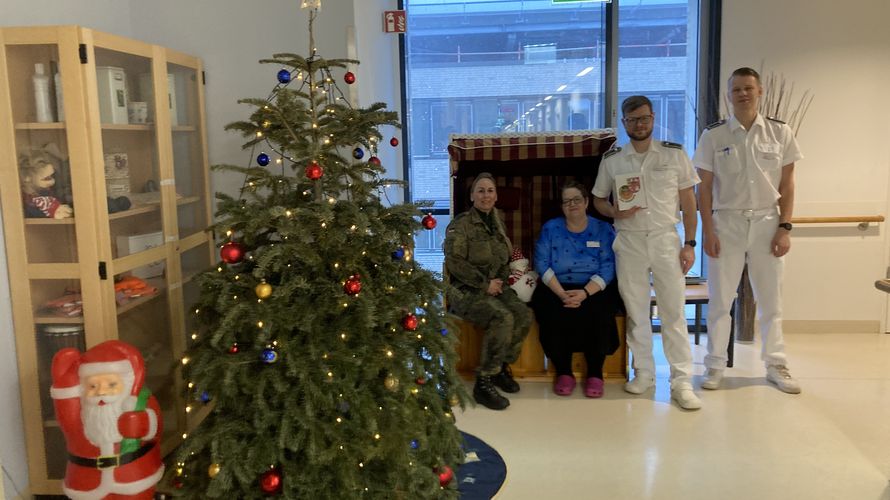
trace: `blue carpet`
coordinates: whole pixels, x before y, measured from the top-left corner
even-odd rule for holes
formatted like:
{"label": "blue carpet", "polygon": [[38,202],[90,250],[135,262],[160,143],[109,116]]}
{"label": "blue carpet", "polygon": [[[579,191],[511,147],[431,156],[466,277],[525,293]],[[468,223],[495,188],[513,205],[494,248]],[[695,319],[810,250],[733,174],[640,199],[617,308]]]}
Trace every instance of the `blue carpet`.
{"label": "blue carpet", "polygon": [[465,463],[460,466],[456,472],[461,500],[487,500],[492,499],[504,482],[506,475],[506,466],[502,457],[489,445],[475,436],[461,432],[464,440],[463,447],[466,454]]}

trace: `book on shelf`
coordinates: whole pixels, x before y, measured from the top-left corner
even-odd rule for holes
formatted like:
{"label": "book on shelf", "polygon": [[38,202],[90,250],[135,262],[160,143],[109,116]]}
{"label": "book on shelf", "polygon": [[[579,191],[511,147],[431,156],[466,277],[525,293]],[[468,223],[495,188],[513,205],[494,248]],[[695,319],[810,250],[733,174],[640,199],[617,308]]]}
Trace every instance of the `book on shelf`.
{"label": "book on shelf", "polygon": [[629,174],[616,174],[614,178],[615,180],[615,197],[618,202],[618,208],[621,210],[627,210],[637,206],[642,208],[646,208],[646,204],[645,187],[641,173],[631,173]]}

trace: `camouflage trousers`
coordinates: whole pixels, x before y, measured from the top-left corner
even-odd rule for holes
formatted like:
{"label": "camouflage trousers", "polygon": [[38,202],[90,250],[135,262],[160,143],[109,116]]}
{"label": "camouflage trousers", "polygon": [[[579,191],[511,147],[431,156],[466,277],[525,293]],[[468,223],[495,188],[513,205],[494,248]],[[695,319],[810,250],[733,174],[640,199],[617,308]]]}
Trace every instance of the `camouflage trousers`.
{"label": "camouflage trousers", "polygon": [[503,293],[497,296],[491,296],[483,293],[462,295],[458,300],[451,299],[451,306],[454,312],[463,319],[481,327],[485,330],[480,356],[480,365],[476,373],[485,376],[499,373],[503,363],[512,363],[518,360],[523,342],[528,334],[533,317],[530,308],[520,300],[512,289],[507,288]]}

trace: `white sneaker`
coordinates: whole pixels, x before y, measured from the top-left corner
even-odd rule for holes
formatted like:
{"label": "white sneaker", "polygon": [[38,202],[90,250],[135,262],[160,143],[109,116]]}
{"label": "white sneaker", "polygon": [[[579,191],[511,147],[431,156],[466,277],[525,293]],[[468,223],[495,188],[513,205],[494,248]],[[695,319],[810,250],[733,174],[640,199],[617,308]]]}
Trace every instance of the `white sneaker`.
{"label": "white sneaker", "polygon": [[701,385],[703,389],[711,390],[715,390],[719,388],[722,382],[723,378],[723,369],[717,369],[709,368],[705,374],[705,378]]}
{"label": "white sneaker", "polygon": [[642,394],[655,385],[655,381],[654,377],[647,375],[638,375],[624,385],[624,390],[629,393],[636,394]]}
{"label": "white sneaker", "polygon": [[702,402],[694,392],[690,386],[676,388],[671,390],[671,396],[673,400],[675,400],[680,407],[686,410],[699,410],[702,406]]}
{"label": "white sneaker", "polygon": [[788,368],[784,365],[771,365],[767,367],[767,372],[766,379],[777,386],[782,391],[791,394],[797,394],[801,392],[801,388],[799,384],[790,374]]}

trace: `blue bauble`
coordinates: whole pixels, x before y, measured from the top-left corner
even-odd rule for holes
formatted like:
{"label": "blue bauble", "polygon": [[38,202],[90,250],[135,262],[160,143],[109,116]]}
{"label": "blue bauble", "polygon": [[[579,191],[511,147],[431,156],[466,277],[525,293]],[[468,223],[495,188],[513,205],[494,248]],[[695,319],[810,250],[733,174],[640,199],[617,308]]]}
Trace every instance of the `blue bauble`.
{"label": "blue bauble", "polygon": [[416,439],[412,439],[410,442],[410,447],[415,450],[419,448],[419,441]]}
{"label": "blue bauble", "polygon": [[391,255],[394,260],[402,260],[405,254],[405,251],[403,247],[400,247],[393,251]]}
{"label": "blue bauble", "polygon": [[200,395],[200,399],[202,403],[207,403],[211,400],[211,396],[210,395],[207,391],[203,391]]}
{"label": "blue bauble", "polygon": [[358,159],[362,159],[364,155],[364,151],[360,148],[359,149],[358,147],[353,150],[352,154],[353,158]]}
{"label": "blue bauble", "polygon": [[448,330],[444,328],[440,330],[441,335],[443,336],[447,336],[448,332]]}
{"label": "blue bauble", "polygon": [[261,153],[257,156],[257,163],[261,166],[266,166],[270,163],[270,158],[265,152]]}
{"label": "blue bauble", "polygon": [[278,352],[271,348],[267,348],[262,351],[261,356],[263,363],[267,364],[271,364],[276,362],[279,357]]}
{"label": "blue bauble", "polygon": [[285,84],[290,82],[291,80],[291,74],[289,70],[283,69],[277,73],[277,78],[280,83]]}

